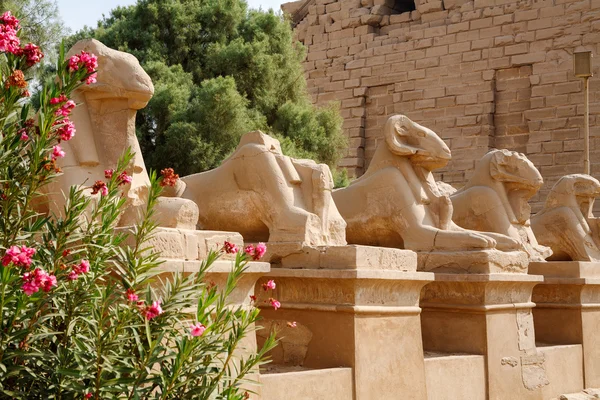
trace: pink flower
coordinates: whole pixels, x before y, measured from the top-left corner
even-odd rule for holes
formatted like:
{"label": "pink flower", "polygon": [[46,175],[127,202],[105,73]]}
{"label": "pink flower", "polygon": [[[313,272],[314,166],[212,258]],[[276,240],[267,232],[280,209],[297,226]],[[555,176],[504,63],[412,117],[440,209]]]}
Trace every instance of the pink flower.
{"label": "pink flower", "polygon": [[160,301],[154,301],[151,306],[148,306],[145,310],[145,319],[150,320],[154,318],[163,313],[163,311],[160,304]]}
{"label": "pink flower", "polygon": [[76,131],[74,123],[67,118],[66,118],[61,122],[59,122],[60,126],[57,131],[57,135],[59,136],[61,140],[67,141],[72,139],[75,135]]}
{"label": "pink flower", "polygon": [[83,51],[78,55],[71,56],[68,62],[68,68],[70,72],[78,71],[81,68],[85,68],[88,74],[92,75],[87,76],[85,80],[87,84],[91,84],[96,82],[97,76],[96,71],[98,67],[98,60],[96,55]]}
{"label": "pink flower", "polygon": [[11,27],[16,30],[20,29],[19,28],[19,22],[20,22],[16,17],[12,15],[11,11],[7,11],[1,16],[0,17],[0,23],[1,23],[6,26]]}
{"label": "pink flower", "polygon": [[91,393],[86,393],[84,396],[85,399],[88,399],[92,397],[94,395]]}
{"label": "pink flower", "polygon": [[54,287],[57,285],[57,280],[55,276],[53,275],[46,274],[46,280],[42,283],[42,288],[44,292],[48,292]]}
{"label": "pink flower", "polygon": [[272,307],[276,310],[281,307],[281,303],[277,300],[273,298],[270,298],[269,301]]}
{"label": "pink flower", "polygon": [[20,140],[23,141],[27,141],[29,138],[28,134],[27,136],[27,131],[24,129],[23,128],[20,132]]}
{"label": "pink flower", "polygon": [[238,252],[238,247],[234,244],[228,241],[226,241],[224,242],[223,251],[228,254],[233,254]]}
{"label": "pink flower", "polygon": [[91,73],[95,71],[98,67],[98,61],[97,57],[93,54],[83,51],[82,51],[79,57],[80,58],[80,62],[84,65],[88,72],[89,73]]}
{"label": "pink flower", "polygon": [[67,117],[71,114],[72,109],[76,107],[76,103],[72,100],[67,100],[55,113],[56,116],[62,116]]}
{"label": "pink flower", "polygon": [[32,281],[26,281],[21,287],[21,288],[26,295],[30,296],[35,293],[39,291],[39,286],[35,285]]}
{"label": "pink flower", "polygon": [[262,258],[266,252],[267,248],[265,244],[266,243],[260,242],[256,247],[254,256],[254,260],[258,260]]}
{"label": "pink flower", "polygon": [[133,302],[137,302],[139,298],[138,299],[138,295],[134,292],[134,290],[130,288],[126,290],[126,296],[128,300],[129,301]]}
{"label": "pink flower", "polygon": [[51,98],[50,103],[51,105],[55,105],[67,102],[68,100],[68,98],[63,94],[62,93],[59,97]]}
{"label": "pink flower", "polygon": [[73,281],[77,280],[79,275],[78,274],[75,270],[73,270],[68,274],[67,278],[68,280]]}
{"label": "pink flower", "polygon": [[111,179],[114,173],[114,170],[112,169],[108,169],[104,171],[105,178],[107,179]]}
{"label": "pink flower", "polygon": [[259,242],[255,248],[252,244],[246,246],[244,250],[245,253],[249,256],[251,256],[254,261],[257,261],[261,259],[264,255],[267,249],[265,243],[261,242],[260,243]]}
{"label": "pink flower", "polygon": [[244,248],[244,251],[247,255],[252,256],[254,255],[255,249],[253,245],[251,243]]}
{"label": "pink flower", "polygon": [[86,79],[86,84],[89,85],[97,82],[97,73],[93,73],[88,77]]}
{"label": "pink flower", "polygon": [[90,265],[89,261],[84,259],[84,260],[81,261],[79,265],[75,265],[73,268],[73,272],[74,271],[78,274],[84,274],[88,273],[90,269]]}
{"label": "pink flower", "polygon": [[53,147],[52,160],[56,160],[58,158],[65,157],[66,154],[59,145],[56,145]]}
{"label": "pink flower", "polygon": [[132,182],[132,177],[128,175],[127,174],[124,170],[117,178],[117,181],[119,185],[124,185]]}
{"label": "pink flower", "polygon": [[36,268],[34,271],[26,273],[22,276],[23,284],[20,288],[29,296],[39,291],[40,287],[44,292],[48,292],[57,285],[57,281],[55,276],[47,273],[43,269]]}
{"label": "pink flower", "polygon": [[11,246],[6,252],[2,260],[2,265],[7,266],[11,263],[17,266],[26,267],[28,268],[32,262],[32,258],[36,251],[37,250],[33,248],[29,248],[24,245],[20,248],[17,246]]}
{"label": "pink flower", "polygon": [[96,181],[92,187],[92,191],[91,194],[95,194],[99,193],[102,195],[108,195],[108,188],[105,182],[98,180],[100,181]]}
{"label": "pink flower", "polygon": [[23,48],[23,52],[26,57],[28,66],[32,66],[36,64],[40,62],[44,56],[39,47],[31,43],[29,43]]}
{"label": "pink flower", "polygon": [[20,47],[20,41],[17,35],[17,32],[20,28],[18,19],[12,15],[10,11],[6,11],[0,18],[0,52],[8,52],[19,56],[22,55],[23,51]]}
{"label": "pink flower", "polygon": [[273,290],[276,288],[276,284],[275,284],[274,280],[269,280],[268,282],[263,284],[262,286],[265,291],[270,290],[268,289]]}
{"label": "pink flower", "polygon": [[76,71],[79,69],[80,58],[76,55],[69,57],[69,61],[68,63],[69,69],[71,72]]}
{"label": "pink flower", "polygon": [[205,332],[206,328],[204,325],[199,322],[198,321],[195,325],[191,325],[190,330],[191,335],[195,337],[201,336],[204,332]]}
{"label": "pink flower", "polygon": [[0,25],[0,52],[6,52],[11,53],[16,55],[20,55],[23,51],[20,47],[20,41],[17,35],[17,30],[12,26],[4,24],[5,25]]}

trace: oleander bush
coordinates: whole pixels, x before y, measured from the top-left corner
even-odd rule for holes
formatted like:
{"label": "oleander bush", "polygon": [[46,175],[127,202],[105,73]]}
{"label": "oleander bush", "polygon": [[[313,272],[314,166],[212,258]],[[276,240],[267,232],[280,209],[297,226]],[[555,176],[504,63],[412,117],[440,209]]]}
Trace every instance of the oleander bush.
{"label": "oleander bush", "polygon": [[[170,169],[161,177],[152,172],[148,203],[132,233],[134,246],[126,246],[127,233],[115,229],[125,201],[121,191],[130,184],[131,152],[126,152],[115,169],[105,171],[106,179],[87,187],[73,187],[66,196],[64,208],[59,215],[41,213],[36,206],[44,202],[44,187],[62,175],[57,160],[66,155],[60,144],[76,136],[76,127],[68,118],[76,104],[68,98],[81,85],[94,83],[98,65],[95,55],[83,52],[65,60],[63,46],[58,57],[56,78],[41,88],[39,112],[31,111],[26,72],[42,60],[43,54],[37,46],[19,41],[19,20],[6,11],[0,19],[0,399],[243,399],[248,397],[247,376],[266,360],[265,354],[276,344],[272,336],[255,354],[242,351],[243,339],[252,334],[258,315],[258,308],[229,305],[228,299],[251,258],[259,258],[265,247],[239,251],[231,244],[212,252],[197,273],[160,278],[160,257],[144,244],[154,233],[153,210],[163,185],[172,184],[176,178]],[[205,272],[223,252],[237,253],[230,275],[224,288],[204,283]]]}

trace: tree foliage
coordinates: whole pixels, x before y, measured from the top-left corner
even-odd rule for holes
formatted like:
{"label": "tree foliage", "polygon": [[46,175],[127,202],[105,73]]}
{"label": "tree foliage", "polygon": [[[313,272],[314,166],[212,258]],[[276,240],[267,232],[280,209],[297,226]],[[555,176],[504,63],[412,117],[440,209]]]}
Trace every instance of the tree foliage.
{"label": "tree foliage", "polygon": [[69,29],[65,26],[60,16],[58,7],[55,0],[0,0],[0,13],[9,10],[20,19],[20,24],[22,28],[21,41],[25,43],[30,42],[34,43],[41,47],[46,54],[53,55],[52,52],[60,41],[64,37],[70,33]]}
{"label": "tree foliage", "polygon": [[288,154],[315,159],[335,167],[346,144],[341,129],[341,119],[335,105],[319,109],[312,105],[308,96],[301,63],[305,51],[299,43],[295,43],[289,23],[271,11],[248,10],[244,0],[140,0],[136,5],[116,8],[93,29],[88,28],[72,36],[69,43],[92,36],[113,48],[135,54],[152,78],[155,86],[155,95],[146,109],[138,113],[137,128],[146,163],[153,168],[175,167],[180,174],[188,174],[216,167],[234,148],[242,134],[251,130],[260,129],[278,137]]}
{"label": "tree foliage", "polygon": [[[211,251],[195,272],[166,274],[159,255],[148,243],[157,226],[153,218],[162,186],[175,184],[172,170],[161,178],[151,172],[146,206],[140,213],[140,222],[129,229],[116,229],[122,213],[127,212],[124,188],[130,183],[133,153],[128,149],[114,169],[105,171],[105,180],[96,181],[91,188],[84,185],[71,187],[61,212],[47,214],[37,211],[35,206],[47,203],[48,185],[63,173],[54,161],[66,155],[59,144],[72,139],[73,132],[67,136],[68,117],[76,104],[67,98],[85,82],[91,84],[97,63],[94,55],[84,52],[65,61],[63,46],[59,51],[55,77],[40,89],[38,113],[29,119],[30,102],[24,73],[40,61],[38,50],[19,46],[17,21],[6,13],[0,20],[11,48],[0,52],[0,399],[153,399],[242,400],[248,398],[247,379],[266,359],[266,354],[276,343],[272,334],[256,353],[245,347],[245,338],[253,335],[259,312],[258,308],[235,302],[232,295],[251,258],[257,261],[264,253],[266,247],[246,249],[242,252],[227,242],[221,250]],[[217,285],[207,283],[211,265],[224,253],[237,253],[226,281]]]}

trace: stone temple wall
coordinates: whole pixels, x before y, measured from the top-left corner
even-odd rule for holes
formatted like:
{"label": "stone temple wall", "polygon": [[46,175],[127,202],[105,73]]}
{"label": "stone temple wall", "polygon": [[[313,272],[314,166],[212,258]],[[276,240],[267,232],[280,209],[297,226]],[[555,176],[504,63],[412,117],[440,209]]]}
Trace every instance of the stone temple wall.
{"label": "stone temple wall", "polygon": [[[443,181],[459,187],[469,178],[477,161],[491,148],[505,148],[525,153],[541,172],[546,182],[544,187],[532,200],[533,211],[538,210],[551,187],[561,175],[583,172],[583,82],[573,75],[572,52],[585,49],[600,54],[600,0],[428,0],[344,0],[308,0],[285,4],[282,8],[293,15],[296,36],[309,50],[304,64],[309,91],[317,105],[339,100],[349,143],[348,152],[339,165],[347,168],[351,176],[360,176],[366,169],[382,136],[382,125],[392,113],[401,113],[437,132],[451,148],[454,160],[438,174]],[[591,152],[592,174],[598,176],[600,168],[600,62],[596,59],[595,77],[590,80]]]}

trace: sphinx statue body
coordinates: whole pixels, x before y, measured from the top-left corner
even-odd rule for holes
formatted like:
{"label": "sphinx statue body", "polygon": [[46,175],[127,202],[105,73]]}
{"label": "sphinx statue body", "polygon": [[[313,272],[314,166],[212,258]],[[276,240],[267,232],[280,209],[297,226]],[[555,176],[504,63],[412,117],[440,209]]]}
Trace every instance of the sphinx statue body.
{"label": "sphinx statue body", "polygon": [[518,248],[518,243],[509,237],[495,233],[479,232],[462,228],[453,222],[453,205],[444,189],[439,187],[431,171],[445,166],[451,158],[450,150],[435,132],[414,122],[402,115],[396,115],[389,118],[384,128],[384,141],[379,145],[366,173],[346,188],[336,190],[333,194],[338,209],[348,224],[347,237],[349,243],[403,248],[422,252],[488,249],[496,248],[510,250]]}
{"label": "sphinx statue body", "polygon": [[245,133],[234,152],[218,168],[181,178],[185,185],[182,197],[193,200],[199,207],[198,225],[200,229],[233,230],[241,233],[247,241],[268,241],[272,243],[298,243],[306,246],[345,245],[345,223],[339,214],[332,199],[333,181],[329,166],[308,160],[297,160],[283,155],[279,141],[259,131]]}
{"label": "sphinx statue body", "polygon": [[450,196],[454,209],[453,221],[464,228],[480,231],[490,231],[508,236],[520,242],[532,261],[544,261],[551,253],[551,249],[538,243],[530,225],[531,209],[527,201],[539,190],[543,183],[542,176],[532,163],[522,154],[507,150],[492,150],[479,161],[473,174],[465,186]]}
{"label": "sphinx statue body", "polygon": [[[63,171],[63,175],[47,187],[48,211],[60,214],[64,203],[64,196],[71,186],[91,186],[96,181],[105,179],[104,170],[114,169],[123,153],[129,148],[134,155],[127,172],[132,176],[132,182],[122,187],[123,195],[126,199],[125,209],[120,218],[119,226],[129,226],[135,223],[139,214],[138,209],[145,208],[150,182],[135,131],[136,111],[146,106],[155,91],[150,78],[133,55],[111,49],[94,39],[79,41],[69,52],[67,57],[86,51],[97,55],[99,67],[96,83],[82,86],[75,91],[73,95],[75,101],[80,104],[73,110],[71,118],[77,129],[75,137],[71,141],[61,143],[66,156],[59,164]],[[161,198],[157,207],[159,223],[164,222],[161,226],[195,229],[195,220],[197,216],[197,206],[189,200],[181,199]]]}
{"label": "sphinx statue body", "polygon": [[595,198],[600,196],[600,182],[591,176],[582,174],[574,174],[561,177],[552,188],[547,198],[543,209],[531,218],[531,226],[535,235],[540,243],[551,248],[553,255],[547,259],[553,261],[600,261],[600,235],[598,219],[592,213]]}

